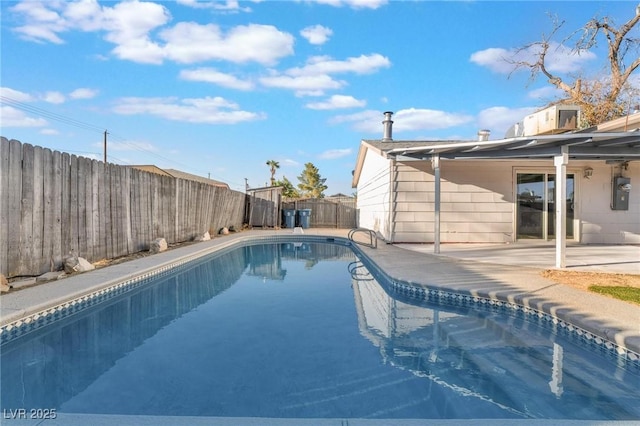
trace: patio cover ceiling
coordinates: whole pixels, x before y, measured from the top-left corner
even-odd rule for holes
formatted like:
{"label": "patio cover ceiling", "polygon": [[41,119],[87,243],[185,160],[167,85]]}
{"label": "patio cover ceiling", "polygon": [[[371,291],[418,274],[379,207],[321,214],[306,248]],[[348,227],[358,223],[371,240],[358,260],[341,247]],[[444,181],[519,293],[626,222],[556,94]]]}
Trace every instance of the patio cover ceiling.
{"label": "patio cover ceiling", "polygon": [[[363,159],[363,147],[367,146],[376,150],[388,158],[400,161],[431,161],[435,172],[434,253],[440,253],[440,159],[454,160],[471,159],[483,160],[510,159],[549,160],[553,161],[560,184],[556,186],[556,199],[566,199],[566,166],[569,160],[601,160],[609,162],[626,162],[640,159],[640,129],[626,132],[594,132],[588,131],[536,136],[507,138],[498,140],[458,141],[395,141],[363,140],[358,157],[358,162],[354,175],[354,184],[359,178]],[[566,254],[566,203],[556,203],[556,267],[564,269]]]}
{"label": "patio cover ceiling", "polygon": [[442,159],[552,159],[567,149],[569,159],[627,161],[640,160],[640,129],[629,132],[581,132],[534,136],[482,141],[399,141],[383,142],[379,140],[365,140],[364,142],[378,149],[389,157],[401,160],[429,160],[436,154]]}

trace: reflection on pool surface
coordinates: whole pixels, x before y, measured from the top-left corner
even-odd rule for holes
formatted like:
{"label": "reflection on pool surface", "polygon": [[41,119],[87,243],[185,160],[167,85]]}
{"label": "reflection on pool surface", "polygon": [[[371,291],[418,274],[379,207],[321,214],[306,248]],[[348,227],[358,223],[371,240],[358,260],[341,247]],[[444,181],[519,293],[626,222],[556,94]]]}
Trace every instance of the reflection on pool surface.
{"label": "reflection on pool surface", "polygon": [[349,247],[337,244],[307,243],[246,245],[195,261],[110,300],[8,342],[2,345],[1,376],[2,409],[44,408],[71,413],[290,418],[419,418],[429,419],[484,418],[640,419],[640,378],[637,371],[593,351],[587,347],[507,313],[414,301],[396,293],[385,283],[374,280]]}

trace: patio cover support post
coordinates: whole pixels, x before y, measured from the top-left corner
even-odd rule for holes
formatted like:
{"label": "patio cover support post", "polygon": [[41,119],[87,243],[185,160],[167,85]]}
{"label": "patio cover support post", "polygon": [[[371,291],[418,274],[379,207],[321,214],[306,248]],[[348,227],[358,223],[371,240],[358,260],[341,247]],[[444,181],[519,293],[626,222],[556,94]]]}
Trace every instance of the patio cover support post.
{"label": "patio cover support post", "polygon": [[566,199],[566,167],[568,163],[568,146],[561,146],[561,153],[554,157],[554,163],[556,171],[555,216],[556,255],[555,267],[564,269],[566,257],[566,218],[567,214]]}
{"label": "patio cover support post", "polygon": [[434,227],[434,253],[439,255],[440,251],[440,217],[441,201],[440,203],[441,196],[440,165],[440,161],[439,154],[434,154],[431,159],[432,163],[432,167],[434,170],[435,184]]}

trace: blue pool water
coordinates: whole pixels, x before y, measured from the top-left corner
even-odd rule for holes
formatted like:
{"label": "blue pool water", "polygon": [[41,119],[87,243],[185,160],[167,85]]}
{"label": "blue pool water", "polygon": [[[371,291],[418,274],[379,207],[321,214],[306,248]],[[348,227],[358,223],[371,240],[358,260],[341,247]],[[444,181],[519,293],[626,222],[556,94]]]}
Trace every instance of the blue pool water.
{"label": "blue pool water", "polygon": [[374,280],[348,246],[322,243],[272,243],[235,248],[185,265],[93,307],[6,342],[1,347],[1,401],[3,410],[42,408],[71,413],[194,416],[294,418],[474,419],[521,418],[566,419],[640,419],[640,376],[637,369],[559,333],[499,310],[420,302],[394,291],[387,283]]}

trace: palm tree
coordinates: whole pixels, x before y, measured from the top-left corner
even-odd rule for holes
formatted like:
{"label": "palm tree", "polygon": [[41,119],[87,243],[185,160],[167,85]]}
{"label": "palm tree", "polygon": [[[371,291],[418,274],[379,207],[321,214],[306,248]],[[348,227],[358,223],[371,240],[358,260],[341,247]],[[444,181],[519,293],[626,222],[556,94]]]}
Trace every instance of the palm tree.
{"label": "palm tree", "polygon": [[279,162],[278,162],[274,160],[270,160],[265,163],[270,167],[271,179],[271,186],[275,186],[276,182],[275,177],[276,170],[280,168]]}

